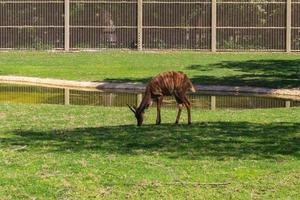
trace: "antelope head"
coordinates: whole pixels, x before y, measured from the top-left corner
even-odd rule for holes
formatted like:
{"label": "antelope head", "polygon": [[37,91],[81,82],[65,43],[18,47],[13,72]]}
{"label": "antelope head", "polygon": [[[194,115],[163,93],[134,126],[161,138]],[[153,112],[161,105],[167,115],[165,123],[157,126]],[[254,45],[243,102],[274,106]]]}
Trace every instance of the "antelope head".
{"label": "antelope head", "polygon": [[129,108],[134,114],[137,120],[137,125],[140,126],[142,125],[144,118],[144,113],[143,111],[141,112],[138,111],[136,107],[137,106],[132,106],[127,104],[127,105]]}

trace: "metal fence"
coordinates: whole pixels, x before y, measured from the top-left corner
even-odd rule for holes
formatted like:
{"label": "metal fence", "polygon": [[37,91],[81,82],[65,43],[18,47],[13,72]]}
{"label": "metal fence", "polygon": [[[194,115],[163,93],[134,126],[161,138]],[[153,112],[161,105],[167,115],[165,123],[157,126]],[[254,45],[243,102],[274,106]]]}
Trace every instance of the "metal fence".
{"label": "metal fence", "polygon": [[0,0],[0,49],[62,49],[66,50],[85,49],[121,48],[144,49],[186,49],[214,51],[300,51],[300,0],[163,0],[29,0]]}

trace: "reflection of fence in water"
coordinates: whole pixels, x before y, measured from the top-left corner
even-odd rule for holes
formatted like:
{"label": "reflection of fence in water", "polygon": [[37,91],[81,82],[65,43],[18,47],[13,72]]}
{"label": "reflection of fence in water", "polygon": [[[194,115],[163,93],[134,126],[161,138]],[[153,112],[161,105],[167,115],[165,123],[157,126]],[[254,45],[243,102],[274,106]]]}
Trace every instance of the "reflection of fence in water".
{"label": "reflection of fence in water", "polygon": [[[210,96],[208,95],[192,94],[188,94],[188,98],[192,104],[193,108],[209,109],[210,107]],[[177,107],[176,102],[177,101],[173,98],[175,97],[167,96],[165,98],[164,96],[163,105],[165,107],[171,108],[175,108]]]}
{"label": "reflection of fence in water", "polygon": [[126,93],[122,92],[118,93],[105,92],[93,91],[88,91],[70,90],[70,104],[77,105],[82,105],[113,106],[119,107],[122,106],[126,106],[126,104],[134,104],[137,100],[137,95],[133,93]]}
{"label": "reflection of fence in water", "polygon": [[294,107],[300,107],[300,101],[291,101],[291,105],[289,106]]}
{"label": "reflection of fence in water", "polygon": [[[0,84],[0,102],[9,103],[55,104],[85,105],[100,106],[111,106],[120,107],[128,105],[126,104],[136,105],[142,100],[142,93],[114,92],[90,91],[78,90],[74,89],[52,88],[37,86],[20,85],[10,84]],[[215,95],[195,93],[196,94],[187,94],[192,104],[193,108],[202,109],[222,109],[227,108],[232,109],[255,108],[266,108],[289,107],[296,107],[300,106],[300,101],[297,101],[285,99],[255,96],[227,95]],[[176,102],[174,98],[170,96],[166,96],[164,99],[163,106],[169,108],[176,108]]]}
{"label": "reflection of fence in water", "polygon": [[33,86],[20,85],[4,84],[0,84],[0,102],[15,103],[31,103],[36,104],[34,103],[56,104],[64,104],[64,89],[56,88],[41,87]]}
{"label": "reflection of fence in water", "polygon": [[225,108],[268,108],[285,107],[285,100],[276,98],[267,98],[251,96],[222,96],[216,99],[216,107]]}
{"label": "reflection of fence in water", "polygon": [[[193,107],[193,108],[210,109],[235,109],[258,108],[275,108],[286,107],[286,102],[290,102],[290,107],[300,106],[300,104],[298,101],[288,101],[284,99],[265,97],[253,96],[249,96],[223,95],[213,96],[197,94],[188,95]],[[164,102],[164,106],[169,107],[176,107],[176,101],[171,97],[167,97]]]}

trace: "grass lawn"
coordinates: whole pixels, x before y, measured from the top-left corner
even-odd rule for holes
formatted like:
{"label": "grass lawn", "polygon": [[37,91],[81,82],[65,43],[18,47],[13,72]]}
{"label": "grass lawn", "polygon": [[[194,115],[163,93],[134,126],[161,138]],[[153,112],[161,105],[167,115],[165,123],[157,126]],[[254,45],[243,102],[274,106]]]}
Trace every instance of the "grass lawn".
{"label": "grass lawn", "polygon": [[289,88],[300,87],[300,63],[299,54],[295,53],[288,54],[284,53],[214,53],[192,52],[138,52],[107,51],[103,52],[58,53],[36,52],[0,52],[0,75],[15,75],[58,78],[62,79],[83,80],[137,81],[146,82],[152,77],[160,72],[170,70],[180,70],[187,73],[194,83],[199,84],[229,85],[252,86],[260,86],[274,88]]}
{"label": "grass lawn", "polygon": [[[193,125],[189,127],[185,124],[187,120],[185,111],[181,125],[173,125],[177,111],[164,109],[162,115],[163,124],[159,126],[153,125],[155,118],[155,108],[150,109],[146,114],[146,124],[141,127],[135,126],[135,120],[131,112],[126,108],[113,108],[78,106],[24,105],[0,104],[0,199],[128,199],[286,199],[299,199],[300,193],[300,108],[233,111],[211,111],[193,110]],[[62,58],[72,55],[62,54]],[[80,77],[70,75],[69,78]]]}

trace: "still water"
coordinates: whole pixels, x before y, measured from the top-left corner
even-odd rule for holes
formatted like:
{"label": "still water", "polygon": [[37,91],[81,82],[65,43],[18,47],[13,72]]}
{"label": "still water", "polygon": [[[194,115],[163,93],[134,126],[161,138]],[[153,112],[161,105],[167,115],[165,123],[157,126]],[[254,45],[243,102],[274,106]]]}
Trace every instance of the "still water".
{"label": "still water", "polygon": [[[117,107],[126,106],[127,104],[136,105],[140,102],[143,95],[141,92],[128,92],[122,91],[118,92],[106,91],[107,92],[99,91],[89,91],[73,89],[56,88],[11,84],[0,84],[0,103],[18,103],[41,104],[59,104],[100,106],[113,106]],[[187,94],[192,104],[193,108],[204,109],[240,109],[267,108],[290,107],[296,107],[300,106],[300,101],[298,100],[286,99],[247,94],[211,93],[205,93],[197,92],[199,93]],[[163,107],[176,108],[176,103],[173,97],[165,97],[163,103]]]}

